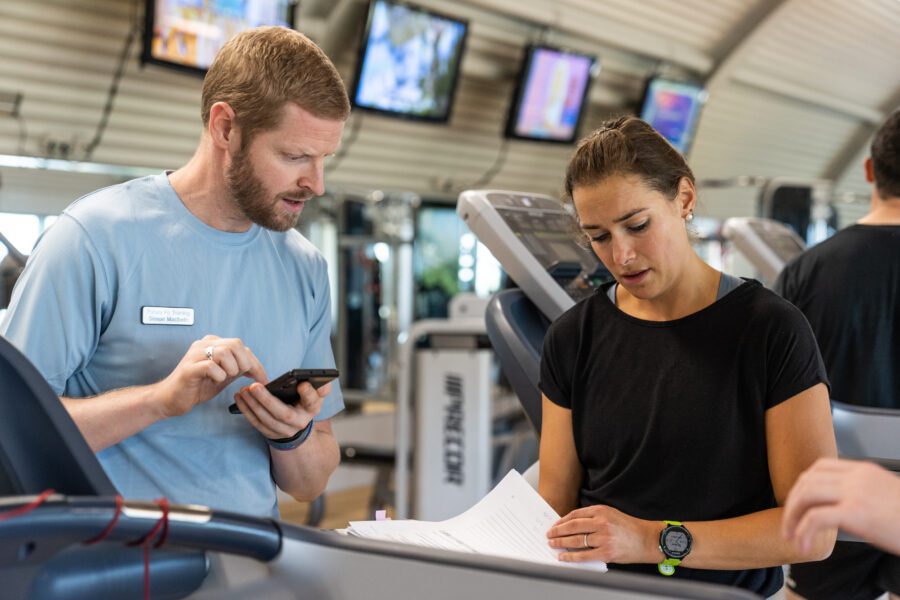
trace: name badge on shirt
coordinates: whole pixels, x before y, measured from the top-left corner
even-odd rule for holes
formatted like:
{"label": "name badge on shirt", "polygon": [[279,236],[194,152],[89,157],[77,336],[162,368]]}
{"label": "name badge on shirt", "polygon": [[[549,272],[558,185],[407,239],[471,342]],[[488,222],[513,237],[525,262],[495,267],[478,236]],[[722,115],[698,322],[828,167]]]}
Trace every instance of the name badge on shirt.
{"label": "name badge on shirt", "polygon": [[194,309],[190,308],[168,307],[144,306],[142,309],[142,324],[149,325],[166,325],[189,326],[194,324]]}

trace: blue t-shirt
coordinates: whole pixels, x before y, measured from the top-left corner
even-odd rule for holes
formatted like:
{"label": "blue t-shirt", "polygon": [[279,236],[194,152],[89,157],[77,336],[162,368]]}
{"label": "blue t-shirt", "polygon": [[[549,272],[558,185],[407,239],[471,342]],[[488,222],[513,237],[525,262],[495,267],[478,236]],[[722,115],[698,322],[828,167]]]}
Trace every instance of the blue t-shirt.
{"label": "blue t-shirt", "polygon": [[[205,224],[186,209],[163,173],[98,190],[74,202],[40,239],[16,287],[0,332],[33,362],[57,394],[77,398],[97,395],[115,389],[158,382],[172,372],[192,342],[208,334],[240,338],[252,349],[272,379],[292,368],[333,368],[335,364],[330,342],[331,320],[327,265],[320,253],[298,231],[274,232],[255,225],[243,233],[222,232]],[[227,412],[236,391],[251,380],[241,377],[209,402],[194,407],[188,414],[163,420],[97,454],[118,491],[128,498],[166,497],[177,503],[198,503],[215,508],[262,516],[278,515],[267,442],[243,417]],[[193,309],[192,325],[147,324],[141,309],[146,307]],[[342,393],[336,381],[316,420],[328,419],[343,409]]]}

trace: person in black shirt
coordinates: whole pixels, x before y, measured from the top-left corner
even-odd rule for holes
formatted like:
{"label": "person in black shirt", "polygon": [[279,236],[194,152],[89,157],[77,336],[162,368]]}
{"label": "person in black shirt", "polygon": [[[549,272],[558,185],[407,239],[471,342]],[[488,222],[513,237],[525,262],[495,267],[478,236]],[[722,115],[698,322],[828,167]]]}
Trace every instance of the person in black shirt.
{"label": "person in black shirt", "polygon": [[616,282],[568,310],[549,328],[542,356],[540,383],[543,396],[539,492],[562,517],[547,533],[551,547],[563,549],[562,561],[604,560],[614,569],[735,585],[769,596],[782,586],[781,564],[823,559],[830,553],[837,532],[831,529],[818,534],[808,551],[801,552],[781,534],[781,506],[798,475],[818,458],[836,456],[825,372],[809,325],[797,309],[755,281],[737,279],[710,268],[692,250],[685,222],[691,219],[696,199],[693,174],[681,155],[644,121],[628,117],[610,122],[581,141],[567,169],[566,192],[573,202],[581,231]]}
{"label": "person in black shirt", "polygon": [[[799,256],[782,271],[775,284],[776,291],[799,308],[807,317],[817,338],[832,385],[832,399],[848,404],[900,409],[900,276],[900,112],[895,112],[881,126],[873,139],[870,156],[864,163],[866,178],[873,185],[870,210],[865,217]],[[873,599],[888,591],[900,596],[900,559],[865,544],[838,541],[832,557],[822,563],[792,566],[788,587],[795,595],[813,600],[839,597],[854,600]]]}

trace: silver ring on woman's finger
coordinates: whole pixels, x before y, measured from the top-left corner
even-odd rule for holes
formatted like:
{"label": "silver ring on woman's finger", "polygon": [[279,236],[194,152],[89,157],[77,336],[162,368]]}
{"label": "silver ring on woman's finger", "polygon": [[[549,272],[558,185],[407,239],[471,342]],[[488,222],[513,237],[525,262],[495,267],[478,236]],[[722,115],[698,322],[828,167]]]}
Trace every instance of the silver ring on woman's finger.
{"label": "silver ring on woman's finger", "polygon": [[586,533],[584,534],[583,535],[583,548],[588,549],[593,548],[589,545],[588,540],[588,534]]}
{"label": "silver ring on woman's finger", "polygon": [[207,359],[211,361],[213,361],[214,351],[214,346],[207,346],[205,350],[205,354]]}

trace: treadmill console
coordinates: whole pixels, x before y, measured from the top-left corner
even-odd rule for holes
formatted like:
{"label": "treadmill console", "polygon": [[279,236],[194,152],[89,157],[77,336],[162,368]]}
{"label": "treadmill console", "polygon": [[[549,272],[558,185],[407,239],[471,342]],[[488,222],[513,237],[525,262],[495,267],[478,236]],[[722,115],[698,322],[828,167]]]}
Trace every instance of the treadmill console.
{"label": "treadmill console", "polygon": [[805,242],[788,226],[772,219],[740,217],[726,219],[722,230],[723,236],[734,244],[756,268],[764,280],[773,283],[785,265],[805,250]]}
{"label": "treadmill console", "polygon": [[498,259],[514,282],[528,295],[548,318],[553,320],[579,300],[588,296],[612,277],[592,251],[576,243],[577,224],[574,217],[558,199],[545,195],[493,190],[470,190],[461,193],[457,206],[457,212],[477,237]]}

